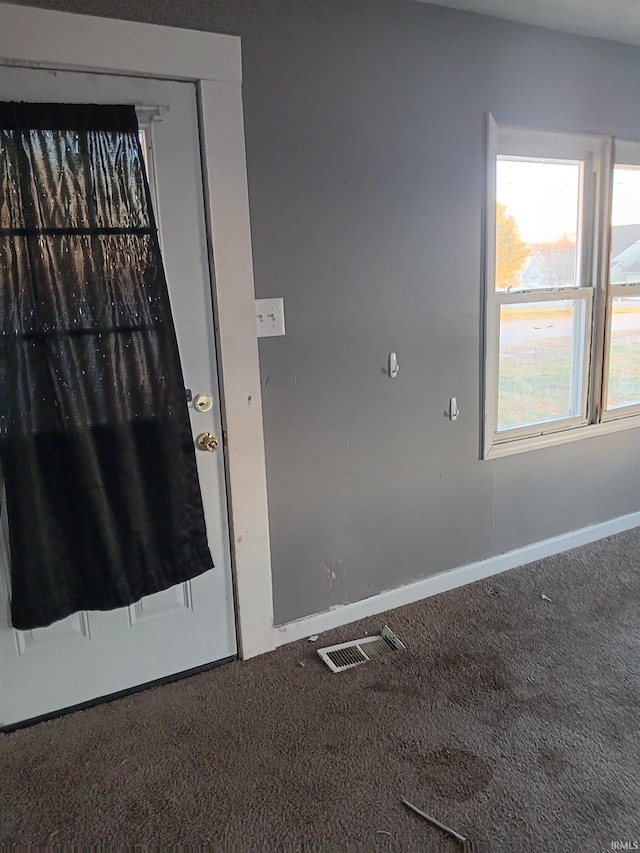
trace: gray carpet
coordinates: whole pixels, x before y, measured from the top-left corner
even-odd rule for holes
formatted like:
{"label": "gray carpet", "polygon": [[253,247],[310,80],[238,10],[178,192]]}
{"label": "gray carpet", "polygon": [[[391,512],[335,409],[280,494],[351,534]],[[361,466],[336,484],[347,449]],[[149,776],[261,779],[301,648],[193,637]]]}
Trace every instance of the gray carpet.
{"label": "gray carpet", "polygon": [[[470,849],[495,853],[610,851],[614,842],[640,843],[640,530],[635,530],[326,634],[315,645],[303,640],[255,660],[226,667],[0,737],[1,844],[203,845],[213,850],[294,850],[451,851],[463,848],[400,804],[403,796],[472,840]],[[317,657],[315,647],[377,632],[386,623],[405,641],[407,650],[334,676]]]}

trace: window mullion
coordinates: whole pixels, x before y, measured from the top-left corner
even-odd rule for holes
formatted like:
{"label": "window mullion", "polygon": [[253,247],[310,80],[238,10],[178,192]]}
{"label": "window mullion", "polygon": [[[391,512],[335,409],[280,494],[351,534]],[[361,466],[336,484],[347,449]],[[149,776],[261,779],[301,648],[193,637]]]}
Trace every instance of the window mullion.
{"label": "window mullion", "polygon": [[607,293],[608,288],[610,223],[611,211],[612,153],[612,139],[606,139],[600,146],[598,156],[594,157],[592,175],[593,197],[591,205],[592,217],[591,261],[587,268],[591,273],[594,296],[590,368],[589,372],[590,388],[588,399],[588,418],[591,423],[597,423],[601,421],[606,401],[606,347],[608,347],[610,304]]}

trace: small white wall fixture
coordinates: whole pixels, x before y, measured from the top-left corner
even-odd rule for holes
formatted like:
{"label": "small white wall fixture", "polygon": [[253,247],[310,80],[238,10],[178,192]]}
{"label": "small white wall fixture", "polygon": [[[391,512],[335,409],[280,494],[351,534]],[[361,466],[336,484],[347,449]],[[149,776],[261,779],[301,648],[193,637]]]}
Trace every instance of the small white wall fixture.
{"label": "small white wall fixture", "polygon": [[254,293],[241,88],[242,81],[241,46],[238,37],[51,11],[0,3],[0,66],[8,65],[193,81],[197,86],[205,198],[215,313],[218,327],[218,351],[226,442],[227,482],[239,652],[243,659],[274,649],[275,641],[261,392],[255,320]]}

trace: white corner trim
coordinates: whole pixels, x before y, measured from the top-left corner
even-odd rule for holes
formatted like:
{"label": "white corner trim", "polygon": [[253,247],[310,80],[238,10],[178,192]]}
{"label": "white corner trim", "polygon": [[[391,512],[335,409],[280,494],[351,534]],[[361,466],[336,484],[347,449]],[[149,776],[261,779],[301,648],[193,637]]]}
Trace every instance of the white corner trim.
{"label": "white corner trim", "polygon": [[218,327],[220,382],[226,437],[225,448],[228,476],[230,535],[239,653],[244,659],[274,649],[273,602],[261,390],[255,320],[255,300],[250,231],[241,86],[241,49],[238,37],[51,11],[0,3],[0,64],[61,70],[76,70],[193,81],[198,88],[200,128],[209,244],[213,249],[211,261]]}
{"label": "white corner trim", "polygon": [[379,614],[506,571],[601,539],[640,526],[640,511],[541,541],[500,555],[455,568],[351,604],[337,606],[327,611],[284,624],[276,628],[276,645],[279,646],[342,626],[370,616]]}
{"label": "white corner trim", "polygon": [[1,3],[0,8],[0,60],[6,64],[32,65],[40,67],[159,77],[180,80],[213,80],[221,82],[242,82],[240,41],[239,37],[134,22],[12,5]]}
{"label": "white corner trim", "polygon": [[255,303],[241,89],[239,85],[200,81],[198,90],[202,146],[207,153],[204,163],[205,200],[212,244],[213,292],[218,323],[219,356],[222,366],[222,389],[227,439],[226,448],[231,544],[235,568],[234,579],[240,657],[244,660],[275,648],[265,456],[258,347],[255,324]]}

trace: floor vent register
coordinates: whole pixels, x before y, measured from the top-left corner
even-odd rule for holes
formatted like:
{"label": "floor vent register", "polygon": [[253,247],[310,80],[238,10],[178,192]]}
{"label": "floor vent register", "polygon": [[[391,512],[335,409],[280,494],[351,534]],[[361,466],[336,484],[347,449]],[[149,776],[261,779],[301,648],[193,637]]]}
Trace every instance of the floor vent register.
{"label": "floor vent register", "polygon": [[318,653],[321,658],[335,674],[396,651],[405,649],[404,645],[399,639],[386,625],[380,634],[319,649]]}

